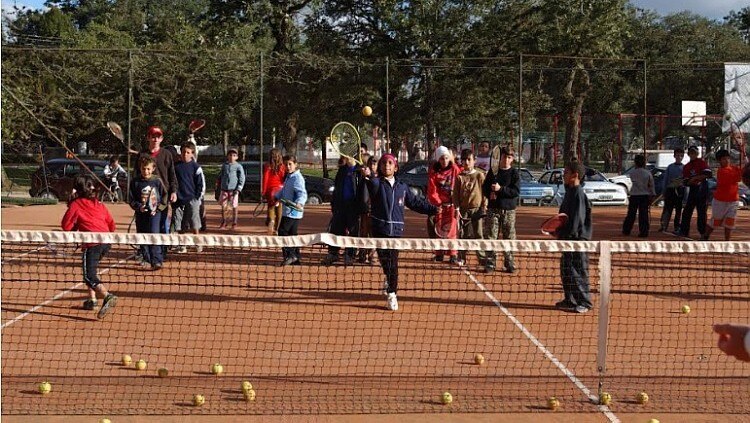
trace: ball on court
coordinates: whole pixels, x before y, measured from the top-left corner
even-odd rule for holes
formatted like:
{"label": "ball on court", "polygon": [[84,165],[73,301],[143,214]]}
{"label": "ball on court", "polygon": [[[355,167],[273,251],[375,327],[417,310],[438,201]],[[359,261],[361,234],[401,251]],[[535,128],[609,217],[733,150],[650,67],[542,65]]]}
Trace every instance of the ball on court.
{"label": "ball on court", "polygon": [[200,406],[204,404],[205,402],[205,398],[204,396],[200,394],[196,394],[193,398],[193,404],[196,406]]}
{"label": "ball on court", "polygon": [[147,368],[147,364],[145,360],[141,359],[136,362],[135,367],[138,370],[144,370]]}
{"label": "ball on court", "polygon": [[106,418],[104,418],[99,420],[99,423],[111,423],[111,420]]}
{"label": "ball on court", "polygon": [[168,375],[168,369],[164,368],[159,368],[157,371],[158,376],[162,378],[166,378]]}
{"label": "ball on court", "polygon": [[50,383],[46,381],[42,381],[38,386],[38,391],[43,395],[45,395],[51,392],[52,387]]}
{"label": "ball on court", "polygon": [[453,397],[451,393],[449,392],[444,392],[442,395],[441,399],[443,404],[451,404],[453,401]]}
{"label": "ball on court", "polygon": [[684,314],[689,314],[691,311],[691,309],[689,305],[683,305],[681,309],[681,312]]}
{"label": "ball on court", "polygon": [[251,402],[255,400],[256,396],[256,392],[252,389],[249,389],[242,392],[246,401]]}
{"label": "ball on court", "polygon": [[602,392],[599,403],[602,405],[610,405],[612,401],[612,395],[606,392]]}
{"label": "ball on court", "polygon": [[659,423],[661,422],[657,419],[651,418],[653,419],[649,419],[648,423]]}
{"label": "ball on court", "polygon": [[555,397],[550,397],[547,402],[547,405],[549,409],[554,411],[558,409],[560,406],[560,401]]}
{"label": "ball on court", "polygon": [[481,365],[484,364],[485,360],[484,356],[481,354],[476,354],[474,357],[474,361],[477,365]]}
{"label": "ball on court", "polygon": [[364,106],[362,110],[362,115],[368,117],[372,115],[372,108],[369,106]]}
{"label": "ball on court", "polygon": [[645,404],[649,401],[649,397],[647,393],[645,392],[639,392],[636,398],[638,403],[641,404]]}
{"label": "ball on court", "polygon": [[242,387],[243,392],[246,391],[251,390],[253,389],[253,385],[248,381],[243,381],[241,385]]}
{"label": "ball on court", "polygon": [[224,370],[223,366],[219,363],[216,363],[212,365],[211,369],[211,373],[212,373],[218,376],[222,374]]}
{"label": "ball on court", "polygon": [[128,366],[131,365],[132,361],[132,357],[129,355],[123,355],[121,361],[124,366]]}

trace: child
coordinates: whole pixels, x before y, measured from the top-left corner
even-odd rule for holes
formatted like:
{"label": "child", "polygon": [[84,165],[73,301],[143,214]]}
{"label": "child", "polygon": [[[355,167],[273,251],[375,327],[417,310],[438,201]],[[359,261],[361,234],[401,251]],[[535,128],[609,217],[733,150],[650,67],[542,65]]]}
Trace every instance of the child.
{"label": "child", "polygon": [[[150,157],[142,157],[139,163],[140,177],[132,179],[129,194],[129,202],[131,207],[135,212],[136,229],[138,233],[160,233],[161,214],[167,209],[168,194],[165,186],[161,179],[155,174],[155,161]],[[154,271],[163,268],[163,247],[159,245],[142,245],[141,251],[143,259],[140,266],[145,267],[150,266]],[[157,207],[151,208],[149,199],[152,195],[156,196]]]}
{"label": "child", "polygon": [[[296,157],[291,155],[285,155],[283,160],[287,173],[282,189],[276,193],[275,198],[279,200],[285,199],[291,201],[300,210],[295,210],[284,204],[282,210],[282,216],[278,232],[279,236],[293,236],[298,234],[298,225],[303,216],[303,207],[307,200],[307,195],[304,178],[299,170]],[[282,247],[283,259],[282,266],[293,265],[291,264],[300,265],[300,249],[297,247]]]}
{"label": "child", "polygon": [[475,167],[482,170],[486,173],[490,171],[490,143],[487,141],[481,141],[478,146],[478,151],[477,155],[475,159]]}
{"label": "child", "polygon": [[275,199],[275,194],[283,187],[284,179],[286,175],[286,168],[283,163],[283,159],[279,149],[273,148],[270,152],[268,163],[265,164],[263,170],[262,195],[267,204],[267,214],[266,225],[268,229],[268,235],[276,235],[281,221],[282,205]]}
{"label": "child", "polygon": [[[119,175],[123,175],[127,173],[125,171],[122,167],[119,162],[119,156],[114,155],[109,158],[109,164],[105,166],[104,171],[104,176],[110,179],[109,188],[114,194],[119,195],[119,186],[118,179]],[[122,199],[118,197],[118,201]]]}
{"label": "child", "polygon": [[644,155],[636,155],[634,158],[635,169],[629,175],[632,181],[627,214],[623,222],[622,230],[622,234],[626,236],[630,235],[636,216],[636,212],[638,213],[639,237],[643,238],[648,237],[650,224],[649,219],[649,210],[651,201],[655,196],[655,191],[653,175],[645,168],[646,160]]}
{"label": "child", "polygon": [[[115,232],[115,224],[113,219],[105,205],[96,199],[96,189],[93,179],[88,175],[81,175],[76,178],[74,186],[78,196],[70,204],[62,219],[61,226],[63,230],[68,231],[75,230],[85,232]],[[117,304],[117,297],[109,292],[99,279],[97,273],[97,269],[101,260],[110,248],[110,244],[84,244],[82,257],[83,277],[89,291],[89,299],[84,301],[83,306],[84,310],[94,310],[97,303],[97,292],[103,299],[102,306],[97,315],[100,320]]]}
{"label": "child", "polygon": [[[484,222],[484,235],[486,239],[498,239],[501,233],[502,239],[511,240],[516,239],[515,222],[515,211],[520,193],[520,176],[518,170],[512,167],[514,152],[511,147],[504,147],[501,152],[500,162],[497,174],[493,173],[491,168],[482,187],[482,191],[487,200],[487,215]],[[516,268],[513,253],[507,250],[504,254],[504,270],[508,273],[516,273]],[[496,251],[487,251],[484,270],[487,274],[495,271],[496,261]]]}
{"label": "child", "polygon": [[[366,184],[362,183],[359,188],[360,191],[358,195],[362,204],[359,227],[360,233],[360,237],[371,237],[372,235],[370,217],[370,203],[369,191]],[[368,154],[362,155],[362,160],[368,169],[369,169],[370,178],[377,177],[377,160],[372,156]],[[363,248],[359,250],[358,257],[358,262],[370,264],[374,262],[375,249],[365,249]]]}
{"label": "child", "polygon": [[[187,142],[182,145],[180,159],[175,165],[175,170],[178,183],[178,194],[173,217],[175,230],[181,232],[190,231],[195,234],[199,234],[201,226],[201,217],[200,210],[201,198],[203,195],[205,182],[202,167],[194,160],[196,147],[194,143]],[[178,247],[178,252],[183,253],[187,251],[185,246]],[[199,253],[203,250],[201,246],[195,247]]]}
{"label": "child", "polygon": [[[563,176],[565,187],[565,194],[558,213],[565,213],[568,217],[566,222],[556,233],[558,240],[590,240],[592,235],[591,210],[588,199],[581,185],[581,180],[584,175],[585,170],[582,164],[574,159],[565,167]],[[557,309],[578,313],[586,313],[593,307],[590,297],[588,266],[588,256],[586,252],[563,252],[561,260],[561,272],[562,282],[565,298],[554,305]]]}
{"label": "child", "polygon": [[708,189],[707,180],[712,174],[708,164],[702,159],[698,157],[699,151],[695,145],[688,148],[689,163],[683,167],[683,172],[684,184],[688,187],[687,200],[682,212],[680,229],[675,231],[675,235],[688,238],[693,211],[697,210],[697,229],[702,236],[706,231],[707,219],[707,201]]}
{"label": "child", "polygon": [[[462,217],[460,234],[462,239],[483,239],[482,226],[482,211],[485,201],[482,195],[482,188],[485,178],[485,172],[474,167],[475,163],[475,157],[473,153],[470,149],[464,149],[461,154],[461,161],[464,167],[458,177],[454,193],[454,203],[460,212]],[[477,250],[477,256],[482,264],[485,260],[485,252]],[[465,251],[460,251],[458,263],[462,265],[466,259],[465,255]]]}
{"label": "child", "polygon": [[[333,197],[331,203],[332,215],[330,232],[335,235],[342,235],[357,236],[359,232],[359,218],[363,208],[361,200],[357,194],[360,192],[359,188],[362,184],[361,172],[357,169],[355,161],[351,158],[341,157],[335,179]],[[321,263],[327,266],[338,261],[339,247],[330,245],[328,249],[328,253]],[[345,249],[344,262],[346,266],[353,264],[356,252],[355,248],[350,247]]]}
{"label": "child", "polygon": [[682,184],[684,149],[677,147],[674,151],[675,162],[670,164],[666,169],[661,182],[664,201],[664,206],[661,217],[660,231],[665,233],[668,229],[669,223],[673,209],[675,214],[674,219],[674,231],[680,230],[681,222],[682,203],[684,195],[684,188]]}
{"label": "child", "polygon": [[[395,174],[398,166],[396,159],[392,154],[386,153],[380,159],[378,163],[378,177],[373,177],[367,167],[364,171],[371,203],[371,226],[373,238],[400,238],[404,230],[404,205],[415,211],[424,214],[436,214],[437,208],[418,197],[413,195],[406,184],[395,179]],[[393,311],[398,310],[397,292],[398,284],[398,259],[399,251],[395,249],[377,249],[377,251],[386,280],[384,284],[384,291],[387,297],[387,308]]]}
{"label": "child", "polygon": [[227,156],[227,160],[222,166],[219,178],[217,181],[217,189],[221,190],[218,200],[221,207],[222,217],[221,224],[219,229],[226,229],[228,220],[226,214],[228,206],[232,207],[232,221],[231,228],[235,229],[238,223],[238,213],[239,195],[245,183],[245,175],[243,167],[237,162],[238,152],[234,149],[229,149]]}
{"label": "child", "polygon": [[732,232],[735,227],[735,220],[737,212],[737,203],[739,199],[738,186],[742,178],[743,170],[738,166],[731,165],[731,159],[729,151],[725,149],[721,149],[715,153],[720,165],[717,171],[717,183],[712,202],[712,218],[706,229],[704,234],[701,239],[708,240],[715,227],[724,226],[724,237],[725,241],[730,241]]}
{"label": "child", "polygon": [[[449,205],[453,203],[453,191],[457,177],[461,170],[454,162],[453,156],[448,148],[444,146],[441,146],[436,149],[434,157],[435,163],[429,168],[428,175],[428,180],[426,190],[426,196],[429,203],[434,206]],[[442,262],[445,254],[449,254],[451,264],[457,264],[458,260],[456,250],[436,250],[434,260],[438,262]],[[427,221],[430,238],[437,238],[434,216],[430,216]]]}

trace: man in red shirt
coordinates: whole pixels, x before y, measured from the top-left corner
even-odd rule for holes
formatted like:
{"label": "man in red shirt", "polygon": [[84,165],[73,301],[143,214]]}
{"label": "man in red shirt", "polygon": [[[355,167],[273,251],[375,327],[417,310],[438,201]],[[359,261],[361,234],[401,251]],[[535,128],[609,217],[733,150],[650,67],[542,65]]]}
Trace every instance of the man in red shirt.
{"label": "man in red shirt", "polygon": [[693,211],[697,209],[697,227],[702,237],[705,233],[707,224],[707,207],[708,185],[706,180],[712,175],[711,171],[706,161],[698,157],[698,148],[695,146],[690,146],[687,153],[690,159],[689,163],[684,166],[683,171],[684,184],[688,187],[688,192],[687,201],[683,210],[680,229],[674,233],[678,236],[688,237]]}

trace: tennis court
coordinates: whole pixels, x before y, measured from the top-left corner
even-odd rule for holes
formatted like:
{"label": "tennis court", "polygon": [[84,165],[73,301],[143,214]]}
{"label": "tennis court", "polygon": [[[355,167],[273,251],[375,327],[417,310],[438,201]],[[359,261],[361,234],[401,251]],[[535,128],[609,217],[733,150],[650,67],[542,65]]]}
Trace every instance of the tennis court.
{"label": "tennis court", "polygon": [[[33,213],[63,214],[61,208],[3,209],[2,401],[4,414],[169,415],[463,413],[540,413],[555,418],[545,405],[550,395],[561,399],[561,412],[574,412],[611,421],[631,413],[727,413],[727,422],[748,417],[750,409],[741,394],[750,388],[750,368],[718,352],[710,326],[719,321],[747,321],[750,292],[747,241],[698,249],[688,242],[613,242],[609,254],[596,242],[575,246],[539,241],[538,225],[551,209],[520,209],[518,223],[519,238],[529,240],[514,244],[519,273],[479,273],[473,254],[469,265],[461,268],[431,261],[433,244],[425,240],[401,243],[399,312],[385,311],[381,269],[376,265],[320,266],[327,249],[320,242],[341,242],[313,235],[299,237],[304,265],[279,268],[281,241],[247,236],[195,238],[206,245],[204,253],[174,254],[159,273],[140,269],[132,259],[133,239],[122,237],[102,264],[103,280],[121,298],[115,311],[102,321],[79,307],[85,296],[75,241],[50,249],[48,239],[28,242],[40,233],[6,232],[23,210],[25,220]],[[584,315],[564,313],[553,308],[561,296],[559,277],[560,251],[589,250],[594,310]],[[603,256],[611,273],[604,368],[601,372],[600,260]],[[612,235],[624,209],[594,209],[596,239],[619,239]],[[327,207],[309,211],[300,232],[315,234],[325,225]],[[149,362],[143,372],[119,363],[123,354]],[[239,384],[250,379],[258,395],[254,402],[245,402]],[[608,408],[593,404],[600,385],[615,398]],[[409,236],[419,237],[425,229],[422,217],[411,215]],[[52,382],[53,392],[42,397],[35,388],[42,379]],[[262,219],[241,226],[244,233],[262,233]],[[112,208],[121,229],[127,226],[127,210]],[[219,362],[226,370],[220,377],[209,373],[210,365]],[[640,406],[634,398],[641,391],[649,392],[650,402]],[[447,391],[455,397],[451,406],[440,403],[440,395]],[[196,392],[207,396],[202,408],[191,403]],[[58,217],[37,217],[32,220],[53,226]],[[169,368],[169,378],[158,378],[156,368]],[[473,363],[478,352],[487,359],[483,366]],[[693,310],[688,316],[678,311],[688,302]]]}

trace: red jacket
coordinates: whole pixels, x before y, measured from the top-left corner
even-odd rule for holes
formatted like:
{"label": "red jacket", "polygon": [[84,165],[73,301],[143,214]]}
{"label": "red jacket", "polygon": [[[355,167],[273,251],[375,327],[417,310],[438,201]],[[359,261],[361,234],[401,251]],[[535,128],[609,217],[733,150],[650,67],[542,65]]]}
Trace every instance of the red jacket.
{"label": "red jacket", "polygon": [[[110,213],[104,204],[97,199],[89,198],[77,198],[71,202],[62,219],[61,226],[63,230],[68,231],[93,232],[115,232],[115,223]],[[87,248],[95,244],[84,244],[82,248]]]}
{"label": "red jacket", "polygon": [[263,168],[263,175],[262,192],[264,197],[273,197],[278,190],[283,186],[284,180],[286,173],[286,168],[284,164],[281,164],[277,172],[272,171],[270,164],[266,163]]}
{"label": "red jacket", "polygon": [[453,200],[452,193],[459,174],[461,170],[455,163],[451,162],[447,168],[441,169],[439,163],[435,163],[429,168],[426,198],[430,204],[437,206],[443,204],[451,204]]}

